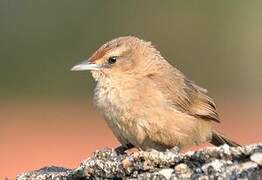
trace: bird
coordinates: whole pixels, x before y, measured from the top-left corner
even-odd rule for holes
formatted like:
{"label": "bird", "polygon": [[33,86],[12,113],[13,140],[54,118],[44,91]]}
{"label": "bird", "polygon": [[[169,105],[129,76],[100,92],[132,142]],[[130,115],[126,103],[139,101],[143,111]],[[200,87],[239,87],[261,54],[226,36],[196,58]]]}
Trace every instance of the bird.
{"label": "bird", "polygon": [[122,36],[109,41],[104,44],[99,48],[88,58],[79,64],[73,66],[72,71],[90,71],[96,83],[94,91],[94,103],[98,110],[103,114],[108,125],[120,143],[121,145],[115,149],[121,153],[133,147],[143,150],[151,150],[164,151],[176,147],[180,149],[194,145],[198,145],[205,142],[218,146],[225,144],[235,147],[240,145],[212,128],[214,123],[220,123],[220,119],[213,99],[207,95],[207,90],[199,86],[193,81],[189,80],[183,73],[166,60],[152,43],[134,36]]}

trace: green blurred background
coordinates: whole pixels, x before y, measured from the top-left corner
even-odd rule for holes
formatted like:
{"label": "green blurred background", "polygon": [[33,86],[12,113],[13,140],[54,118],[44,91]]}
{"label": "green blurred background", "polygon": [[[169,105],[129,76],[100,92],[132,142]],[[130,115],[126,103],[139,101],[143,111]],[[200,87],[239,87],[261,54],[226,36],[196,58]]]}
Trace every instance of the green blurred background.
{"label": "green blurred background", "polygon": [[0,0],[0,52],[1,56],[0,65],[0,80],[1,84],[0,93],[0,98],[19,98],[24,97],[28,98],[45,97],[49,98],[68,97],[78,97],[86,94],[90,89],[90,76],[85,73],[78,74],[68,71],[72,65],[86,58],[103,43],[115,37],[126,35],[134,35],[153,42],[161,52],[163,56],[174,64],[199,84],[209,89],[211,93],[227,94],[231,91],[247,95],[251,92],[260,94],[262,87],[261,79],[262,75],[262,1],[249,2],[236,0],[226,1],[176,1],[172,0],[163,2],[157,1],[111,1],[50,1],[46,0],[32,1],[18,1]]}
{"label": "green blurred background", "polygon": [[[38,119],[30,114],[24,117],[30,126],[40,128],[35,124],[46,122],[50,123],[55,115],[51,113],[50,108],[55,111],[61,105],[53,106],[54,101],[72,105],[74,100],[74,107],[83,106],[82,111],[88,109],[87,105],[91,102],[92,92],[94,82],[88,72],[77,73],[68,71],[72,66],[86,58],[103,43],[113,38],[128,35],[133,35],[151,41],[161,52],[164,57],[181,70],[191,79],[209,90],[210,95],[216,99],[223,115],[227,110],[229,115],[224,118],[229,120],[231,116],[236,117],[233,113],[248,112],[258,120],[253,124],[261,123],[257,117],[261,111],[262,67],[262,1],[227,0],[179,1],[170,0],[162,1],[122,1],[118,0],[104,1],[92,1],[82,0],[78,1],[60,0],[55,1],[47,0],[0,0],[0,80],[1,84],[0,91],[0,120],[2,145],[6,150],[3,154],[7,157],[5,165],[7,173],[13,174],[19,170],[40,166],[42,163],[27,166],[20,163],[21,167],[16,167],[10,168],[6,163],[11,161],[10,154],[11,150],[15,151],[16,138],[12,138],[12,144],[8,144],[13,132],[12,127],[25,124],[18,111],[21,107],[28,106],[24,111],[38,111]],[[72,123],[78,122],[73,116],[79,112],[61,108],[59,112],[63,114],[71,115]],[[33,110],[32,107],[45,101],[45,108],[39,107]],[[36,144],[26,144],[26,140],[24,146],[33,148]],[[81,121],[90,114],[83,111],[83,116]],[[261,132],[253,136],[261,140]],[[39,137],[31,132],[25,139],[34,136]],[[35,161],[40,163],[37,153],[36,149]],[[41,137],[50,130],[46,128]],[[23,154],[17,153],[17,157],[23,156],[27,153]],[[96,147],[91,146],[89,151],[93,151]],[[10,118],[10,113],[18,116]],[[89,126],[85,131],[91,131]],[[48,159],[47,154],[41,154]],[[62,125],[58,123],[57,128]],[[61,133],[58,129],[56,133]],[[63,165],[63,161],[59,162]]]}

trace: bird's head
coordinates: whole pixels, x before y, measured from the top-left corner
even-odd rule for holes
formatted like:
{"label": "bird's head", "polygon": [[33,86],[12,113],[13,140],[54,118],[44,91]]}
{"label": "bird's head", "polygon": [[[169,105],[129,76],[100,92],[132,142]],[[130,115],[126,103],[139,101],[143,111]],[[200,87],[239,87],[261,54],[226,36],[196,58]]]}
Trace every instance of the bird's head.
{"label": "bird's head", "polygon": [[90,70],[94,78],[98,80],[102,77],[123,77],[126,75],[139,74],[143,74],[147,72],[154,59],[158,59],[155,57],[161,57],[158,51],[152,46],[150,42],[147,42],[136,37],[130,36],[120,37],[112,40],[106,43],[100,47],[97,51],[92,54],[90,58],[75,66],[70,70],[75,71],[79,71]]}

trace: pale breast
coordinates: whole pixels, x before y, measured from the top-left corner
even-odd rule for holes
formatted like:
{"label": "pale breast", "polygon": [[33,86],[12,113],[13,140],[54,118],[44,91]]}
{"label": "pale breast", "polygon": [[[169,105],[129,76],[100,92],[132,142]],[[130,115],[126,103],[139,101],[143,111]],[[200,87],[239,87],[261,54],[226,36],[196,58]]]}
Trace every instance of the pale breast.
{"label": "pale breast", "polygon": [[130,136],[127,129],[128,129],[126,122],[128,122],[128,120],[127,119],[123,119],[126,109],[125,105],[124,98],[122,98],[118,89],[113,87],[106,84],[100,85],[102,84],[98,83],[96,88],[95,89],[95,93],[94,100],[97,107],[103,114],[108,125],[110,127],[114,134],[117,138],[122,144],[126,144],[129,143]]}

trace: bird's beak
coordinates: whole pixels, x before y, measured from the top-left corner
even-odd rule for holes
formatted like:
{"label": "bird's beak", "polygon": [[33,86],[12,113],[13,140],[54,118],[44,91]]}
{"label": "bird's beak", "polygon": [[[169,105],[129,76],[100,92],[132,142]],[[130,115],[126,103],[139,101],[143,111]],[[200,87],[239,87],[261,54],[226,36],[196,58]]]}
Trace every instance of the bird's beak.
{"label": "bird's beak", "polygon": [[71,68],[71,71],[78,71],[93,70],[100,70],[102,66],[97,64],[95,64],[89,61],[90,60],[86,60],[81,63],[76,65]]}

